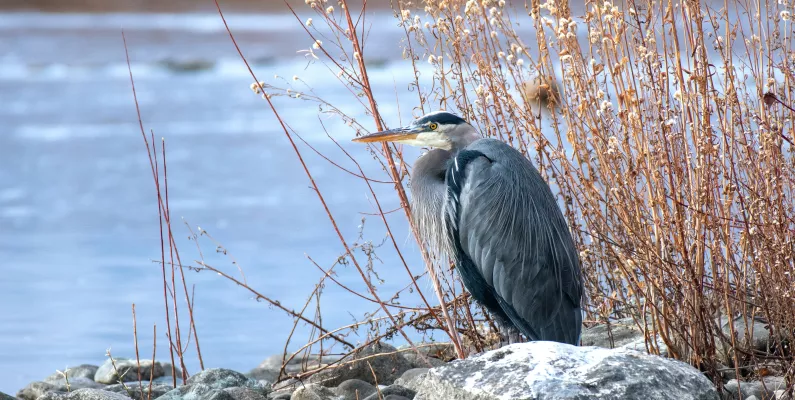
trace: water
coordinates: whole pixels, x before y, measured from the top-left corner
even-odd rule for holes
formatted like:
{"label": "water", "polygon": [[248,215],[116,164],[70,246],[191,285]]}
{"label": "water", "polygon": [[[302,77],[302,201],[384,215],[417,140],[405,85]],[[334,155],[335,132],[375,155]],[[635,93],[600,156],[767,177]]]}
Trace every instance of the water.
{"label": "water", "polygon": [[[140,352],[151,357],[153,323],[158,328],[158,359],[167,360],[160,267],[151,261],[160,257],[156,196],[144,145],[138,127],[120,32],[124,27],[145,126],[167,142],[171,208],[184,263],[199,257],[180,218],[205,229],[227,247],[244,269],[251,286],[293,308],[300,308],[322,274],[306,259],[307,254],[327,269],[343,250],[292,149],[263,100],[248,90],[251,80],[216,15],[0,13],[0,177],[0,391],[13,394],[30,381],[39,380],[59,369],[84,363],[101,364],[109,347],[115,356],[133,356],[131,304],[136,303]],[[189,274],[189,282],[195,284],[196,320],[206,366],[248,370],[270,355],[280,352],[293,321],[279,311],[253,300],[250,293],[210,273]],[[295,52],[311,45],[291,15],[229,15],[229,21],[260,78],[276,84],[292,83],[293,74],[312,84],[317,94],[355,114],[368,126],[372,125],[353,96],[321,65],[307,67],[306,56]],[[364,212],[375,212],[366,185],[299,145],[347,241],[355,241]],[[396,46],[370,46],[372,82],[386,112],[396,115],[394,87],[404,88],[412,72],[402,67],[397,46],[401,34],[388,14],[372,16],[373,23],[382,26],[367,39]],[[275,99],[286,121],[316,148],[349,168],[355,168],[326,137],[317,118],[317,107],[304,101]],[[357,300],[330,284],[324,294],[325,325],[339,326],[376,307]],[[321,115],[331,134],[360,159],[373,178],[388,179],[362,146],[349,143],[352,132],[335,119]],[[379,290],[390,294],[406,280],[388,245],[378,253],[385,262],[375,266],[387,283]],[[398,243],[413,243],[401,213],[389,215]],[[202,242],[207,260],[236,275],[228,260],[215,254],[212,242]],[[367,218],[366,237],[380,242],[386,232],[376,217]],[[399,205],[389,185],[375,185],[385,210]],[[354,270],[340,268],[339,279],[357,289],[365,290]],[[415,273],[422,271],[419,255],[411,244],[406,255]],[[403,116],[408,117],[414,98],[401,99]],[[194,351],[188,356],[190,372],[197,369]],[[299,343],[309,328],[299,324]]]}

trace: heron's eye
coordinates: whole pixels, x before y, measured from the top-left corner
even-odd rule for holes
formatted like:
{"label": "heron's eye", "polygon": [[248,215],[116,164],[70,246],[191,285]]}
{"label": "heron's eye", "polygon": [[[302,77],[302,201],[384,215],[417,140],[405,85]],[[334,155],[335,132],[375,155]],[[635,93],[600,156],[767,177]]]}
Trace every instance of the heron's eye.
{"label": "heron's eye", "polygon": [[438,124],[434,123],[430,123],[429,126],[430,129],[432,130],[436,130],[438,128]]}

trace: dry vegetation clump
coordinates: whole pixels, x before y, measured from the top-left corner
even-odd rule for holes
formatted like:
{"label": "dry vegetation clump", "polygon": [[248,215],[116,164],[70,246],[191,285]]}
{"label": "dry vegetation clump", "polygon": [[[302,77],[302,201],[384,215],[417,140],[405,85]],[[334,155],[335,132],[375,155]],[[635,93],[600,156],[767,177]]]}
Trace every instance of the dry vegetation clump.
{"label": "dry vegetation clump", "polygon": [[[703,369],[718,383],[727,368],[744,377],[774,373],[792,375],[795,364],[787,346],[795,329],[793,286],[795,246],[795,162],[793,140],[793,29],[790,17],[794,7],[789,0],[702,2],[695,0],[587,1],[583,4],[565,1],[432,0],[393,4],[395,17],[406,35],[402,47],[405,68],[415,71],[410,94],[417,96],[414,116],[439,108],[458,112],[485,135],[506,141],[530,157],[556,192],[580,249],[588,292],[586,308],[589,325],[630,316],[645,331],[650,352],[664,342],[669,355]],[[366,240],[350,243],[340,234],[344,262],[358,271],[369,290],[358,295],[377,309],[360,324],[372,327],[372,340],[403,334],[405,328],[445,331],[461,355],[488,347],[491,323],[469,300],[447,264],[419,244],[436,295],[417,283],[405,261],[406,287],[423,294],[420,305],[408,308],[379,293],[366,269],[372,254]],[[292,10],[314,46],[307,51],[313,60],[327,66],[342,88],[351,91],[372,121],[357,120],[310,93],[293,93],[288,96],[317,103],[325,113],[336,114],[351,127],[351,138],[366,128],[384,129],[385,125],[369,82],[366,58],[366,10],[352,10],[342,1],[306,0],[307,8]],[[408,219],[407,184],[410,173],[398,147],[386,145],[372,149],[392,183]],[[345,343],[344,334],[359,325],[333,330],[322,327],[314,316],[315,340],[301,350],[317,352],[322,343]],[[756,348],[746,326],[761,319],[772,338],[765,349]],[[395,251],[401,258],[405,244],[390,236],[378,251]],[[261,82],[252,71],[257,93],[286,93],[283,89]],[[300,136],[284,124],[284,132],[301,160]],[[375,191],[368,193],[381,212],[377,219],[391,232]],[[320,267],[325,284],[339,284],[330,271]],[[360,168],[350,171],[369,183],[373,180]],[[310,304],[290,312],[299,321]],[[281,121],[277,107],[263,94],[272,113]],[[325,207],[336,230],[334,213]],[[432,76],[417,72],[432,67]],[[325,208],[322,191],[315,190]]]}

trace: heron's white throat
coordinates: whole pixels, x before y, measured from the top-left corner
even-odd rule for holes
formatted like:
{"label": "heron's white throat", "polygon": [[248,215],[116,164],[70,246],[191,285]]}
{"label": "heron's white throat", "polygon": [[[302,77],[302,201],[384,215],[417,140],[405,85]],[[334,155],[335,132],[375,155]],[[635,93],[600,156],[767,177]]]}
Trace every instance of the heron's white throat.
{"label": "heron's white throat", "polygon": [[419,147],[428,147],[448,150],[452,150],[452,144],[446,135],[438,132],[421,132],[415,137],[410,139],[400,140],[397,142]]}

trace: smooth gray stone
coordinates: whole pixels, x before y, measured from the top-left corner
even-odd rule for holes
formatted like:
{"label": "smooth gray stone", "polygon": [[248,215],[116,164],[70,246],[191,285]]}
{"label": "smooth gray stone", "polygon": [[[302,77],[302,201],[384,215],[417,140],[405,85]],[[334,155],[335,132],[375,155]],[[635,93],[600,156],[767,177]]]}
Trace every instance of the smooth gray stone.
{"label": "smooth gray stone", "polygon": [[[149,381],[146,382],[141,382],[143,386],[139,387],[139,382],[130,382],[125,384],[127,388],[126,390],[122,384],[108,385],[103,389],[106,390],[128,396],[136,400],[147,400],[149,397]],[[151,399],[155,399],[163,395],[173,389],[171,385],[155,384],[153,381],[151,391]],[[143,389],[143,395],[141,392]]]}
{"label": "smooth gray stone", "polygon": [[272,392],[268,397],[269,400],[289,400],[291,399],[292,391],[281,391],[279,392]]}
{"label": "smooth gray stone", "polygon": [[[164,375],[167,376],[172,376],[172,364],[169,362],[163,362],[162,364],[161,362],[164,371]],[[179,367],[175,367],[175,375],[179,378],[181,379],[182,375],[182,371]]]}
{"label": "smooth gray stone", "polygon": [[212,387],[209,385],[201,383],[194,384],[189,384],[171,390],[158,398],[158,400],[234,400],[231,394],[227,393],[222,389]]}
{"label": "smooth gray stone", "polygon": [[440,400],[444,399],[475,400],[504,398],[535,399],[542,393],[545,400],[582,399],[598,398],[603,399],[648,400],[678,399],[685,400],[718,400],[719,396],[714,386],[701,372],[685,363],[626,349],[607,349],[595,347],[580,347],[554,342],[537,341],[510,345],[463,360],[454,361],[442,367],[431,369],[417,385],[415,400]]}
{"label": "smooth gray stone", "polygon": [[[170,375],[166,375],[161,377],[153,379],[153,384],[158,384],[167,385],[173,387],[174,380],[172,376]],[[177,377],[176,382],[176,386],[179,387],[179,386],[183,385],[183,381],[181,377]],[[148,380],[144,381],[148,383]]]}
{"label": "smooth gray stone", "polygon": [[[455,349],[452,343],[446,342],[433,342],[429,343],[415,343],[419,351],[426,356],[435,358],[444,361],[448,361],[456,358],[457,357]],[[412,349],[410,345],[406,344],[398,347],[399,350],[405,350],[404,355],[411,353],[416,355],[416,351]]]}
{"label": "smooth gray stone", "polygon": [[760,399],[768,399],[775,398],[775,391],[787,389],[786,381],[783,377],[775,376],[767,376],[760,381],[738,382],[735,378],[724,384],[724,388],[727,393],[726,399],[739,399],[741,394],[744,399],[754,396]]}
{"label": "smooth gray stone", "polygon": [[227,369],[214,368],[204,370],[192,376],[188,379],[187,384],[171,390],[159,398],[159,400],[203,400],[207,399],[222,400],[234,400],[236,395],[241,396],[254,396],[254,394],[249,392],[237,390],[224,390],[229,388],[244,389],[249,389],[267,397],[270,390],[258,382],[249,378],[238,372]]}
{"label": "smooth gray stone", "polygon": [[416,393],[417,392],[413,390],[400,385],[394,384],[380,390],[380,393],[375,393],[364,400],[378,400],[382,397],[393,396],[399,396],[411,399],[415,397]]}
{"label": "smooth gray stone", "polygon": [[232,387],[223,389],[227,393],[232,396],[233,399],[238,400],[266,400],[268,399],[266,391],[261,390],[257,390],[245,387]]}
{"label": "smooth gray stone", "polygon": [[336,394],[329,388],[316,384],[307,384],[307,385],[300,387],[292,393],[290,400],[336,400],[337,398]]}
{"label": "smooth gray stone", "polygon": [[[68,367],[66,371],[65,370],[67,376],[70,381],[75,378],[87,378],[93,381],[96,373],[99,367],[94,365],[87,364],[83,364],[75,367]],[[52,383],[53,381],[58,382],[65,380],[63,374],[56,372],[44,379],[45,382]]]}
{"label": "smooth gray stone", "polygon": [[403,357],[409,362],[412,368],[429,368],[428,363],[430,363],[430,367],[437,367],[442,366],[446,364],[446,362],[440,359],[433,357],[427,355],[424,361],[415,351],[410,350],[402,353]]}
{"label": "smooth gray stone", "polygon": [[342,396],[346,400],[360,400],[365,398],[376,392],[376,388],[369,383],[358,379],[351,379],[341,383],[338,387],[334,388],[333,390],[338,396]]}
{"label": "smooth gray stone", "polygon": [[130,398],[124,395],[99,389],[83,388],[85,389],[80,389],[67,393],[50,392],[38,398],[38,400],[130,400]]}
{"label": "smooth gray stone", "polygon": [[187,385],[204,384],[214,389],[221,389],[233,387],[246,387],[263,389],[263,386],[256,381],[249,378],[243,374],[232,370],[220,368],[211,368],[200,372],[188,378]]}
{"label": "smooth gray stone", "polygon": [[258,367],[253,369],[245,375],[250,378],[261,382],[270,383],[270,384],[275,383],[279,375],[278,370],[267,368],[262,368]]}
{"label": "smooth gray stone", "polygon": [[[411,365],[402,354],[398,353],[396,348],[386,343],[374,343],[343,359],[340,363],[352,362],[337,368],[332,368],[316,373],[309,378],[309,383],[317,383],[329,387],[334,387],[349,379],[359,379],[372,384],[391,384],[407,370],[411,369]],[[366,357],[366,361],[357,361]],[[377,356],[383,353],[388,353],[381,356]]]}
{"label": "smooth gray stone", "polygon": [[[740,316],[733,319],[733,323],[735,332],[735,341],[740,348],[749,346],[758,351],[765,353],[769,353],[779,343],[771,343],[770,333],[767,323],[760,317],[753,318]],[[735,355],[731,348],[731,326],[728,318],[724,316],[719,321],[722,334],[726,339],[720,338],[716,336],[716,344],[718,348],[717,355],[720,361],[729,365],[734,365],[734,361]]]}
{"label": "smooth gray stone", "polygon": [[403,386],[412,389],[416,391],[416,385],[428,372],[430,368],[413,368],[403,373],[400,378],[397,379],[394,384]]}
{"label": "smooth gray stone", "polygon": [[635,341],[640,338],[644,337],[643,331],[639,329],[632,318],[626,318],[618,320],[611,321],[610,324],[602,324],[589,328],[583,330],[581,336],[581,346],[595,346],[605,348],[617,348]]}
{"label": "smooth gray stone", "polygon": [[[287,363],[285,367],[285,373],[292,375],[302,372],[304,368],[313,369],[323,366],[340,359],[340,356],[325,356],[321,357],[316,355],[312,355],[304,356],[298,355]],[[281,368],[284,357],[282,354],[269,357],[260,364],[256,369],[269,370],[278,375]]]}
{"label": "smooth gray stone", "polygon": [[17,392],[16,397],[23,400],[35,400],[37,399],[46,393],[52,391],[58,391],[58,386],[49,383],[37,381],[29,384]]}
{"label": "smooth gray stone", "polygon": [[[105,384],[114,384],[119,383],[120,378],[125,382],[138,381],[139,377],[139,362],[133,359],[115,358],[115,368],[110,359],[106,360],[97,370],[94,377],[94,381]],[[140,366],[141,378],[148,381],[150,376],[153,378],[158,378],[165,375],[161,364],[158,361],[153,364],[151,360],[145,360],[141,359]]]}
{"label": "smooth gray stone", "polygon": [[35,400],[47,393],[65,393],[69,391],[86,388],[101,389],[106,386],[98,383],[90,379],[82,377],[69,379],[69,387],[67,387],[65,378],[48,382],[33,382],[28,385],[17,393],[17,398],[24,400]]}

